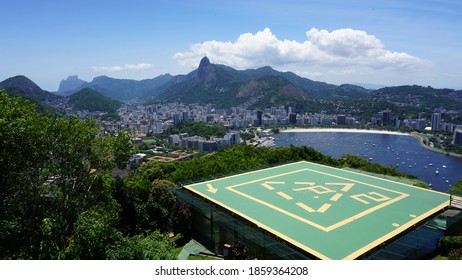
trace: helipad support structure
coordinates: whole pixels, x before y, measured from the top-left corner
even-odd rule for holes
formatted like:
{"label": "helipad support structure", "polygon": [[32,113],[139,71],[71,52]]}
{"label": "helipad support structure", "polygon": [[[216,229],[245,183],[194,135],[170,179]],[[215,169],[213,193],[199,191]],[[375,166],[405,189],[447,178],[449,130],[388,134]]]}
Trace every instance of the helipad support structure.
{"label": "helipad support structure", "polygon": [[356,259],[380,245],[385,244],[394,237],[421,222],[449,207],[451,197],[447,194],[420,188],[403,183],[352,171],[302,161],[185,186],[183,187],[236,214],[319,259]]}

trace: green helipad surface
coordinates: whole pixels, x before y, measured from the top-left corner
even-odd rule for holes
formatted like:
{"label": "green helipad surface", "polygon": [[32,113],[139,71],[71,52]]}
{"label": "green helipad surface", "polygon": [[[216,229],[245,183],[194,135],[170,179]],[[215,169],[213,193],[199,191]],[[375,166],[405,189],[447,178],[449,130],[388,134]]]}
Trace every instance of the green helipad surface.
{"label": "green helipad surface", "polygon": [[449,205],[449,195],[442,193],[415,187],[406,184],[355,172],[307,162],[299,162],[185,186],[185,188],[231,211],[317,257],[321,259],[355,259],[370,250]]}

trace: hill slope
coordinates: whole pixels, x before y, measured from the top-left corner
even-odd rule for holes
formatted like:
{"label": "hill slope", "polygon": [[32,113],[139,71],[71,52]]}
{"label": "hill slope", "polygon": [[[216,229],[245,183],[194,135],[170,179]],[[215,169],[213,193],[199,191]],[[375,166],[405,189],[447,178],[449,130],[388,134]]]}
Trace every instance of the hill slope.
{"label": "hill slope", "polygon": [[206,56],[201,61],[198,68],[187,75],[180,81],[167,88],[157,98],[153,98],[151,102],[159,101],[164,102],[204,103],[212,103],[219,107],[243,106],[251,108],[273,106],[299,106],[307,100],[311,92],[315,92],[321,90],[329,90],[337,88],[336,86],[314,81],[300,77],[290,72],[280,72],[275,70],[270,67],[263,67],[258,69],[246,70],[236,70],[227,66],[215,64],[211,64]]}
{"label": "hill slope", "polygon": [[39,101],[44,101],[49,100],[60,99],[61,97],[47,91],[41,89],[38,85],[28,78],[22,75],[18,75],[7,79],[1,82],[0,83],[0,89],[17,89],[21,90],[15,93],[22,96],[28,99],[33,99]]}
{"label": "hill slope", "polygon": [[7,79],[1,82],[0,83],[0,89],[5,89],[10,97],[17,96],[22,97],[28,100],[32,103],[36,104],[37,111],[44,114],[58,114],[62,113],[61,111],[52,106],[46,103],[52,103],[59,102],[62,97],[60,97],[42,89],[30,79],[22,75],[18,75]]}
{"label": "hill slope", "polygon": [[68,105],[72,107],[73,109],[77,110],[100,111],[105,112],[109,112],[114,113],[122,104],[120,101],[114,100],[104,96],[96,91],[90,88],[85,88],[73,94],[69,98]]}

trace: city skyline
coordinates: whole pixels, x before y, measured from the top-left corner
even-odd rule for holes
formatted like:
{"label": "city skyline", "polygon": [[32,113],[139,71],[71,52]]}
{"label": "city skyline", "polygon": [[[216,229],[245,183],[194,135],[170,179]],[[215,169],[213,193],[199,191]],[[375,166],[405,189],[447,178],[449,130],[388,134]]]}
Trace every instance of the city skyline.
{"label": "city skyline", "polygon": [[439,88],[462,89],[462,35],[457,29],[462,23],[462,3],[455,1],[362,1],[358,0],[342,1],[221,1],[220,5],[208,0],[190,2],[182,1],[81,1],[77,2],[31,1],[6,2],[3,25],[0,80],[17,75],[26,75],[45,90],[56,91],[61,80],[71,75],[76,75],[89,82],[95,77],[105,75],[110,77],[140,80],[152,78],[168,73],[173,75],[186,74],[195,69],[203,56],[207,55],[212,63],[224,64],[237,69],[250,69],[268,66],[280,71],[291,71],[303,77],[334,84],[351,83],[373,84],[383,86],[414,84]]}

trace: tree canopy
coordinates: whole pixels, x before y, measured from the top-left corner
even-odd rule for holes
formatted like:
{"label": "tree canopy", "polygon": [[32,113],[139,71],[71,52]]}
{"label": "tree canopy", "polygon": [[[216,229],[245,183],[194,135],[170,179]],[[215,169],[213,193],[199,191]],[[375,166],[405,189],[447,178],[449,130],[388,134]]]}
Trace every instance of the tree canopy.
{"label": "tree canopy", "polygon": [[36,112],[34,105],[19,97],[11,98],[4,92],[0,92],[0,210],[2,214],[0,220],[0,255],[4,258],[42,258],[49,259],[58,258],[72,242],[72,237],[78,221],[83,222],[84,217],[93,211],[104,209],[112,213],[118,211],[118,206],[112,195],[112,179],[108,172],[127,161],[131,148],[129,134],[121,133],[114,137],[97,137],[99,131],[92,119],[82,120],[72,117],[68,119],[61,116],[45,116]]}

